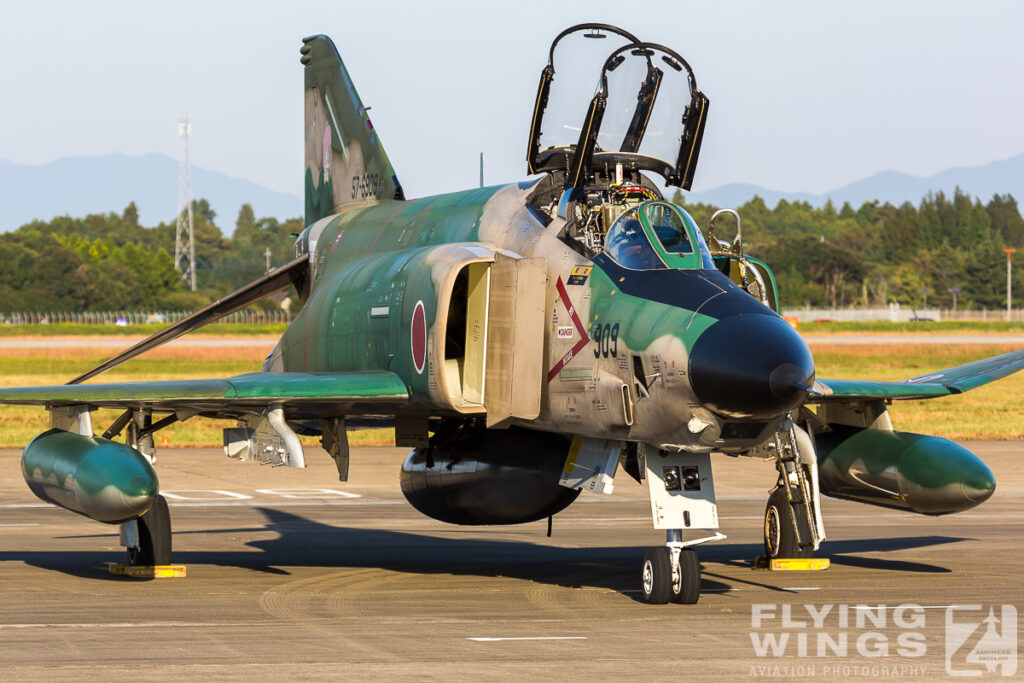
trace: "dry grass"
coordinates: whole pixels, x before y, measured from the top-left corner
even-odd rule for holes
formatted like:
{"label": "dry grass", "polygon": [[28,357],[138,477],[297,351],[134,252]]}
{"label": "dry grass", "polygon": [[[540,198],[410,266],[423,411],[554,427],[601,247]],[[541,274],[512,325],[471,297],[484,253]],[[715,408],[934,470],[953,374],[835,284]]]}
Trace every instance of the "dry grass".
{"label": "dry grass", "polygon": [[[1024,439],[1024,372],[962,395],[924,401],[897,401],[890,409],[896,428],[958,439]],[[819,344],[813,346],[819,378],[899,380],[1009,351],[1016,347],[961,345],[874,345],[854,346]],[[101,377],[103,381],[135,381],[227,376],[258,370],[274,341],[270,338],[266,346],[224,347],[162,347]],[[112,356],[111,349],[76,347],[47,349],[6,349],[0,361],[0,386],[59,384]],[[44,409],[28,406],[0,406],[0,447],[20,447],[49,426]],[[158,440],[166,436],[170,447],[221,445],[221,429],[231,423],[195,418],[160,431]],[[350,433],[353,445],[393,445],[393,430],[368,430]],[[116,411],[99,411],[93,415],[96,425],[108,425],[116,416]],[[317,437],[303,441],[318,445]]]}
{"label": "dry grass", "polygon": [[[900,430],[940,435],[951,439],[1024,439],[1024,373],[1018,373],[961,395],[918,401],[896,401],[889,409],[895,426]],[[946,345],[876,345],[852,346],[817,344],[812,346],[820,378],[870,379],[896,381],[1019,349],[1015,346]]]}
{"label": "dry grass", "polygon": [[[14,325],[6,324],[0,325],[0,337],[35,337],[98,336],[121,337],[128,335],[150,336],[168,326],[164,323],[151,323],[121,326],[108,324],[50,323],[46,324],[36,323]],[[194,330],[189,334],[203,336],[234,336],[269,335],[280,336],[288,326],[284,323],[234,323],[218,322]]]}
{"label": "dry grass", "polygon": [[[153,381],[192,378],[216,378],[257,371],[276,340],[270,339],[266,346],[222,347],[162,347],[99,377],[96,381],[108,382],[129,381]],[[114,355],[110,348],[60,347],[39,349],[5,349],[0,360],[0,386],[59,385]],[[43,408],[31,406],[0,405],[0,448],[20,448],[35,436],[49,428],[48,416]],[[161,430],[156,436],[158,443],[166,447],[218,446],[222,445],[222,428],[234,426],[231,422],[196,417]],[[375,429],[350,432],[351,445],[394,446],[393,429]],[[119,414],[113,410],[98,410],[92,414],[97,431],[110,424]],[[301,437],[306,445],[319,445],[319,437]]]}
{"label": "dry grass", "polygon": [[[174,345],[159,347],[145,354],[144,359],[153,360],[177,360],[203,362],[209,361],[235,360],[252,362],[257,370],[276,342],[277,337],[268,337],[265,343],[242,346],[223,347],[217,346],[180,346]],[[86,340],[82,345],[39,349],[35,348],[8,348],[3,350],[0,364],[6,359],[23,358],[31,358],[43,361],[69,361],[84,363],[83,359],[97,359],[101,362],[114,355],[118,351],[112,347],[90,346]]]}

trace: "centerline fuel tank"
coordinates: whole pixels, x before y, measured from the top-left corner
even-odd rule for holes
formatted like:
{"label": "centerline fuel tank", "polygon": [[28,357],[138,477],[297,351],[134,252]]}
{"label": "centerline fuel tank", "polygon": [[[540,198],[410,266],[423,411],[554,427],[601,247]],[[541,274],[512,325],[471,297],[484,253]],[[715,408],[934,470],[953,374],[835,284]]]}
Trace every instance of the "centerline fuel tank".
{"label": "centerline fuel tank", "polygon": [[559,512],[575,500],[580,491],[560,486],[559,481],[570,447],[570,440],[561,435],[522,429],[490,430],[466,428],[435,437],[430,447],[413,449],[402,465],[401,488],[408,501],[423,514],[443,522],[462,525],[517,524],[539,520]]}

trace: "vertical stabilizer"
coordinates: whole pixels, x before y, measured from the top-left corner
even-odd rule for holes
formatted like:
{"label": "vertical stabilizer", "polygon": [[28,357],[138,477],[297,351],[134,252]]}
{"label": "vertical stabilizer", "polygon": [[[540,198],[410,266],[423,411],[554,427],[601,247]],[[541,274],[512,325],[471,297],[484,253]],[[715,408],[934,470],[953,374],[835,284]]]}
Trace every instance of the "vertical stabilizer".
{"label": "vertical stabilizer", "polygon": [[332,41],[327,36],[318,35],[303,39],[301,62],[305,65],[305,223],[309,225],[326,216],[357,205],[364,205],[387,199],[404,199],[404,194],[392,167],[346,69]]}

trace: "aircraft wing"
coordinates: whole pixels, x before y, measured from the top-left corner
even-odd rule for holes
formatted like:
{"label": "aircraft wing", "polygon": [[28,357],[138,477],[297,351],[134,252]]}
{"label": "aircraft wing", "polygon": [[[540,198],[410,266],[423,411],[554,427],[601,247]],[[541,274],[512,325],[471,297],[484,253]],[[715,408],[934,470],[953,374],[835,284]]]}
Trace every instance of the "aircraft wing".
{"label": "aircraft wing", "polygon": [[157,411],[173,412],[180,409],[191,410],[208,417],[234,417],[272,403],[281,403],[292,417],[318,417],[348,412],[371,412],[375,409],[404,405],[408,400],[408,390],[398,375],[385,371],[337,373],[278,373],[256,372],[226,378],[141,382],[78,384],[28,387],[0,388],[0,403],[54,406],[87,404],[92,407],[116,408],[147,407]]}
{"label": "aircraft wing", "polygon": [[962,393],[1024,369],[1024,349],[896,382],[832,379],[820,379],[815,382],[812,393],[808,395],[807,403],[865,399],[923,399]]}

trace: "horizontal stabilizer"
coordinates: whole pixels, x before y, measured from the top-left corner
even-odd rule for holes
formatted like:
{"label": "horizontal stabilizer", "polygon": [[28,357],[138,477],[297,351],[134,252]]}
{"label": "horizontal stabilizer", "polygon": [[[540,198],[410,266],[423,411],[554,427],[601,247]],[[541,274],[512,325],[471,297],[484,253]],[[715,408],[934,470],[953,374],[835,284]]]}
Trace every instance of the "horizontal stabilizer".
{"label": "horizontal stabilizer", "polygon": [[1024,349],[896,382],[818,379],[807,399],[808,403],[845,400],[884,399],[924,399],[965,392],[1014,373],[1024,368]]}
{"label": "horizontal stabilizer", "polygon": [[68,384],[75,385],[89,379],[159,346],[244,308],[270,295],[293,286],[301,290],[309,269],[309,259],[304,255],[271,272],[236,291],[210,304],[180,321],[171,325],[120,353],[96,367],[71,380]]}

